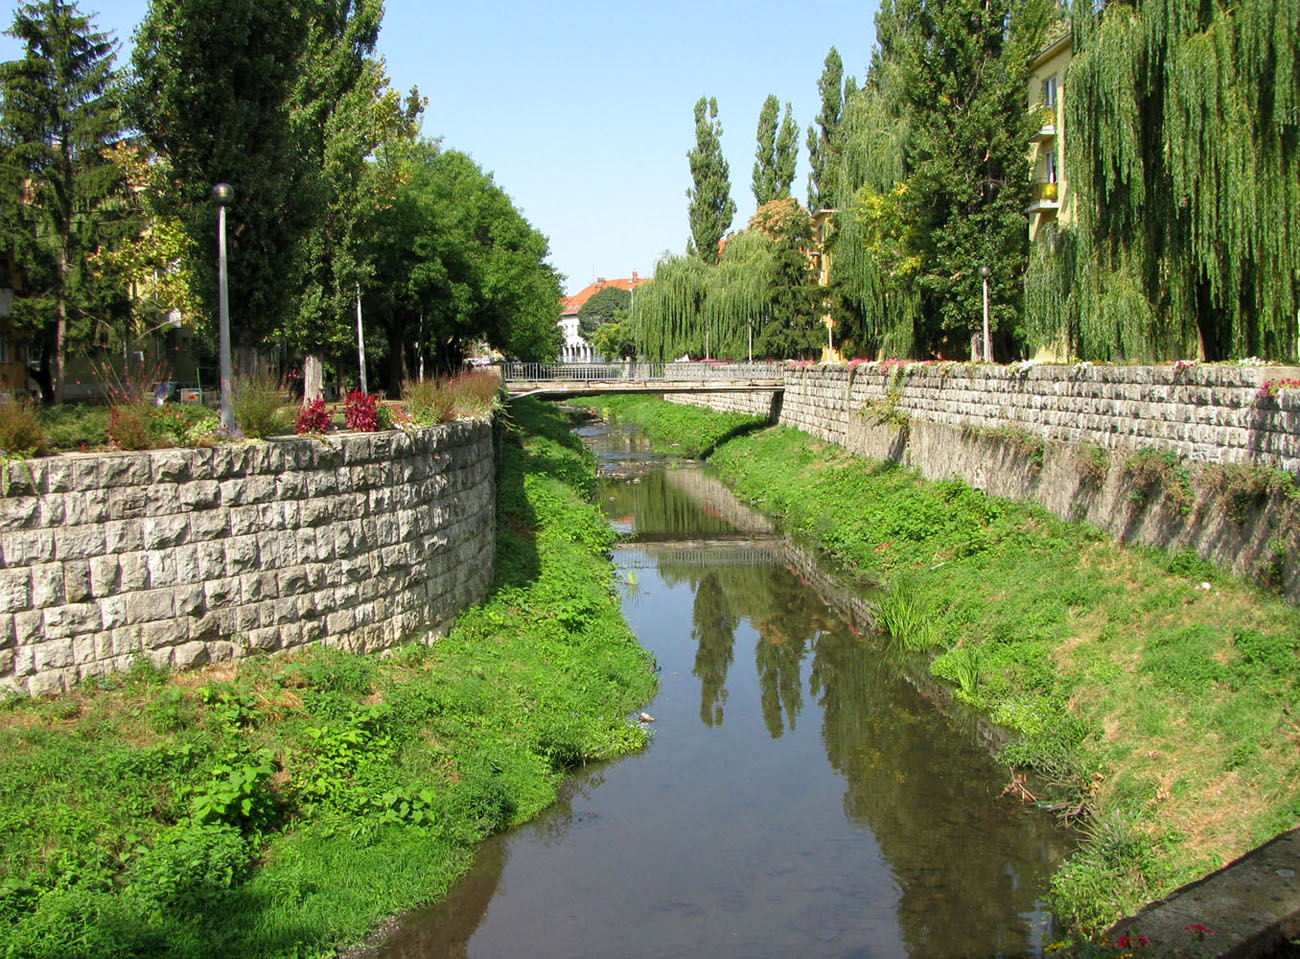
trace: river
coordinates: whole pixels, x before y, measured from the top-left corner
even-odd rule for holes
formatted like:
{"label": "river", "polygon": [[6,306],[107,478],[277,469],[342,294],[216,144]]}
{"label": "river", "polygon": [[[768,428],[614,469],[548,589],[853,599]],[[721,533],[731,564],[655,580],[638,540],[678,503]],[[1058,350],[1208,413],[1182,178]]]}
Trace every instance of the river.
{"label": "river", "polygon": [[1043,901],[1051,873],[1073,845],[1048,814],[1001,794],[1008,775],[989,754],[999,732],[950,701],[917,661],[892,653],[870,633],[866,586],[849,582],[773,532],[765,520],[742,507],[700,466],[663,461],[632,431],[600,425],[581,430],[601,460],[600,496],[606,512],[628,541],[615,552],[627,620],[660,667],[661,691],[644,709],[654,717],[652,744],[639,755],[579,770],[567,781],[559,802],[537,820],[483,844],[474,868],[445,902],[408,916],[378,953],[389,959],[422,957],[932,957],[1039,956],[1051,938],[1051,917]]}

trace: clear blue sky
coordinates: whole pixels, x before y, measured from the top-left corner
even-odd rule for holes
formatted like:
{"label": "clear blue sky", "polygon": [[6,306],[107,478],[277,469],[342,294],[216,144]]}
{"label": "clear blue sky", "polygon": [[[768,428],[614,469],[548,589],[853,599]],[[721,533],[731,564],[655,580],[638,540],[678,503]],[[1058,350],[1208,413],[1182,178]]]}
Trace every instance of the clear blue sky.
{"label": "clear blue sky", "polygon": [[[800,163],[792,193],[806,201],[807,158],[802,135],[820,107],[817,84],[828,48],[837,47],[847,72],[862,79],[874,39],[875,3],[823,0],[788,3],[758,0],[673,0],[637,6],[581,2],[547,4],[505,0],[451,4],[388,0],[379,46],[398,90],[416,85],[428,100],[422,133],[473,156],[551,243],[551,264],[566,276],[565,291],[576,292],[596,277],[649,276],[662,252],[682,253],[689,233],[686,191],[691,186],[686,153],[694,144],[693,106],[701,95],[716,96],[737,213],[732,229],[743,227],[755,207],[750,187],[758,113],[769,92],[790,103],[800,128]],[[120,64],[128,60],[131,35],[147,11],[147,0],[79,0],[82,11],[95,14],[96,26],[121,40]],[[0,37],[0,60],[21,54],[14,39]]]}

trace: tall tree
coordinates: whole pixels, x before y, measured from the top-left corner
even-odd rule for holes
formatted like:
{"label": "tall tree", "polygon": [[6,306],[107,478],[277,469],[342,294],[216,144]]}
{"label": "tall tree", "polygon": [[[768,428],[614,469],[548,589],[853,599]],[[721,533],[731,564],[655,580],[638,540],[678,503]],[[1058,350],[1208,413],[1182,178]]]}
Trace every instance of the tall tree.
{"label": "tall tree", "polygon": [[687,191],[691,239],[687,251],[709,263],[717,263],[720,242],[730,226],[737,207],[730,195],[729,166],[722,153],[721,144],[722,126],[718,120],[716,99],[701,97],[694,107],[696,146],[687,153],[694,187]]}
{"label": "tall tree", "polygon": [[392,202],[375,213],[371,243],[375,244],[375,276],[367,302],[369,311],[384,317],[390,371],[400,369],[399,354],[414,347],[431,357],[433,369],[443,373],[459,371],[470,344],[481,339],[507,355],[528,360],[550,359],[559,352],[560,280],[545,260],[549,253],[547,239],[530,225],[507,196],[469,157],[456,151],[441,151],[435,143],[423,141],[414,144],[407,157],[389,160],[405,167]]}
{"label": "tall tree", "polygon": [[327,354],[341,355],[355,340],[354,315],[357,291],[365,287],[373,267],[365,244],[367,219],[393,190],[383,173],[393,168],[369,160],[395,141],[413,141],[418,132],[418,116],[424,105],[415,90],[405,101],[390,88],[383,62],[373,57],[383,10],[380,0],[322,0],[310,24],[308,47],[292,100],[292,125],[311,168],[306,174],[313,211],[299,251],[302,273],[297,315],[290,317],[285,331],[289,344],[306,353],[304,402],[309,402],[319,385],[314,374]]}
{"label": "tall tree", "polygon": [[792,116],[791,105],[787,102],[783,119],[778,130],[779,102],[774,95],[768,95],[760,112],[757,130],[756,158],[752,176],[752,190],[758,206],[789,195],[790,187],[793,181],[797,162],[797,146],[798,128]]}
{"label": "tall tree", "polygon": [[1029,57],[1040,41],[1048,3],[1037,0],[952,0],[939,6],[919,0],[887,0],[876,16],[877,42],[864,89],[853,92],[843,110],[837,134],[832,139],[834,165],[827,177],[844,212],[835,245],[837,282],[853,314],[852,335],[859,349],[893,355],[965,356],[972,332],[982,324],[980,265],[990,266],[991,321],[998,351],[1006,355],[1020,344],[1019,310],[1027,240],[1022,211],[1028,201],[1029,173],[1025,155],[1032,120],[1024,102]]}
{"label": "tall tree", "polygon": [[14,323],[36,335],[42,348],[39,380],[47,401],[62,401],[67,342],[77,326],[84,327],[103,304],[104,290],[97,290],[84,258],[97,246],[106,224],[100,209],[122,181],[117,168],[103,157],[103,150],[121,137],[122,121],[113,89],[113,44],[74,4],[59,0],[37,0],[19,7],[8,33],[23,43],[24,57],[0,65],[0,90],[3,94],[0,123],[5,154],[2,176],[8,197],[19,199],[10,210],[9,223],[19,231],[9,241],[26,266],[23,296],[14,302]]}
{"label": "tall tree", "polygon": [[814,211],[832,205],[827,171],[831,163],[832,150],[843,107],[842,81],[843,67],[841,58],[836,48],[832,45],[825,59],[823,72],[817,84],[821,98],[821,108],[813,124],[808,126],[806,143],[809,153],[810,167],[808,195],[808,207]]}
{"label": "tall tree", "polygon": [[[228,213],[231,333],[236,345],[255,345],[282,328],[295,309],[295,284],[286,280],[300,275],[295,257],[319,203],[310,156],[304,151],[292,121],[291,98],[303,70],[316,3],[284,5],[252,0],[151,0],[148,14],[138,30],[133,58],[136,79],[131,92],[131,113],[153,150],[169,160],[175,180],[164,207],[179,216],[202,250],[213,250],[218,210],[210,195],[214,184],[222,181],[234,187],[234,201]],[[215,256],[201,256],[195,273],[210,314],[216,315]]]}

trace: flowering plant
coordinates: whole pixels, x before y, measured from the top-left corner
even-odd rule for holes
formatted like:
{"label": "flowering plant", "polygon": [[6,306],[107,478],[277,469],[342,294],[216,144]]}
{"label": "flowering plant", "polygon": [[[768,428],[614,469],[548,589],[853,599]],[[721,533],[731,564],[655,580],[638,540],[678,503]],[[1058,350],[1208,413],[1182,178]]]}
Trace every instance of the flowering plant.
{"label": "flowering plant", "polygon": [[347,393],[345,397],[344,411],[345,425],[347,429],[368,432],[378,431],[382,428],[375,396],[356,389]]}
{"label": "flowering plant", "polygon": [[295,421],[294,428],[297,435],[310,434],[320,435],[329,432],[332,428],[332,417],[326,406],[323,397],[318,397],[300,408]]}
{"label": "flowering plant", "polygon": [[1293,378],[1284,378],[1276,380],[1268,380],[1260,387],[1259,394],[1260,399],[1275,399],[1283,389],[1300,389],[1300,380]]}

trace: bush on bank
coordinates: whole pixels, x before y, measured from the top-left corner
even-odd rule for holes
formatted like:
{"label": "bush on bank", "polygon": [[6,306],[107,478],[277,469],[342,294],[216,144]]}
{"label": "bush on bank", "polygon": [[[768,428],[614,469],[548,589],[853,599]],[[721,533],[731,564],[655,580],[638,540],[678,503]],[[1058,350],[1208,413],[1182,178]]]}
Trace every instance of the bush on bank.
{"label": "bush on bank", "polygon": [[534,815],[553,800],[558,782],[572,765],[639,749],[647,735],[627,715],[654,693],[649,660],[623,622],[605,552],[613,536],[588,497],[595,465],[555,410],[523,401],[513,407],[514,427],[503,445],[496,584],[489,600],[463,614],[450,634],[430,646],[414,643],[384,658],[321,649],[173,676],[143,668],[54,700],[5,702],[0,715],[0,952],[5,957],[198,956],[333,956],[337,945],[356,941],[386,917],[439,895],[469,866],[475,841]]}
{"label": "bush on bank", "polygon": [[[792,430],[771,428],[723,444],[710,459],[725,480],[743,499],[819,543],[846,564],[876,575],[886,588],[880,618],[894,642],[932,649],[932,671],[952,685],[955,694],[1021,735],[1003,754],[1010,766],[1039,773],[1024,789],[1082,831],[1084,842],[1053,879],[1053,905],[1059,916],[1082,927],[1104,926],[1300,822],[1300,611],[1193,556],[1127,548],[1087,525],[1063,522],[1039,507],[993,499],[959,481],[928,482],[908,470],[865,460]],[[693,443],[691,415],[703,431],[716,429],[714,412],[674,406],[674,436],[684,447]],[[643,402],[611,398],[606,405],[623,417],[640,418]]]}

